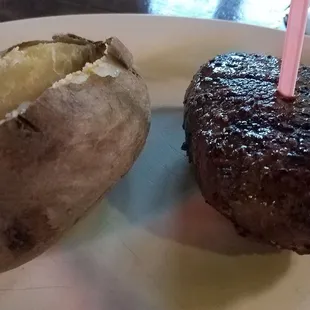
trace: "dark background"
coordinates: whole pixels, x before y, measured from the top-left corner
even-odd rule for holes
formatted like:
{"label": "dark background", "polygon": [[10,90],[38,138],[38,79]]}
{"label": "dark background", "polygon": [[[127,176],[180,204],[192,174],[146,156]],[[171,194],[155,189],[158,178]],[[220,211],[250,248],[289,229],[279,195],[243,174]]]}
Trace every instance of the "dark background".
{"label": "dark background", "polygon": [[184,16],[208,18],[214,18],[238,21],[253,24],[265,26],[273,28],[283,28],[283,18],[285,14],[285,10],[291,0],[0,0],[0,21],[5,21],[25,18],[54,15],[95,13],[141,13],[176,16]]}

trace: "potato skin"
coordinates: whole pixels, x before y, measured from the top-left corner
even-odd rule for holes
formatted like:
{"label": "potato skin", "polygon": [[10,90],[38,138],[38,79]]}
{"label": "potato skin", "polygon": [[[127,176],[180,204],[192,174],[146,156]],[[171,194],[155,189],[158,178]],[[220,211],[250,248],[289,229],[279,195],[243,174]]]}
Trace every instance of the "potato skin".
{"label": "potato skin", "polygon": [[0,128],[0,271],[12,269],[32,259],[42,253],[68,230],[129,170],[144,146],[150,126],[150,103],[147,87],[141,77],[132,69],[123,68],[117,77],[92,75],[82,84],[70,84],[48,89],[22,114],[3,123]]}

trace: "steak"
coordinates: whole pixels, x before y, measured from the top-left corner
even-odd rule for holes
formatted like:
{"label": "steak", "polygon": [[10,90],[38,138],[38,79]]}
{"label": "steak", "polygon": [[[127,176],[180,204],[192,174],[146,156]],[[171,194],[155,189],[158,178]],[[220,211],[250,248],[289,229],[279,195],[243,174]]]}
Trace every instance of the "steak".
{"label": "steak", "polygon": [[194,168],[197,182],[206,201],[223,215],[232,221],[240,235],[247,236],[283,249],[289,249],[301,254],[310,254],[310,68],[305,66],[299,68],[295,97],[290,102],[282,97],[277,91],[281,60],[272,56],[241,53],[229,53],[217,56],[199,69],[193,78],[186,92],[184,102],[184,118],[185,142],[183,146]]}

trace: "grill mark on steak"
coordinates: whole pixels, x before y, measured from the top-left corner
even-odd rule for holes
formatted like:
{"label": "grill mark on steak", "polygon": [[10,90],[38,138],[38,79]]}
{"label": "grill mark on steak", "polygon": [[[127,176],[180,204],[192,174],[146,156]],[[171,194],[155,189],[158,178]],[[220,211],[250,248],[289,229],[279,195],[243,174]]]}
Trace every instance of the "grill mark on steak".
{"label": "grill mark on steak", "polygon": [[242,53],[221,54],[201,67],[194,77],[186,92],[184,102],[184,118],[185,142],[183,146],[195,168],[197,181],[206,200],[220,212],[234,222],[239,231],[245,231],[263,241],[301,253],[310,253],[310,164],[310,68],[304,66],[300,67],[296,88],[296,97],[294,102],[285,102],[277,92],[277,86],[281,61],[276,57]]}

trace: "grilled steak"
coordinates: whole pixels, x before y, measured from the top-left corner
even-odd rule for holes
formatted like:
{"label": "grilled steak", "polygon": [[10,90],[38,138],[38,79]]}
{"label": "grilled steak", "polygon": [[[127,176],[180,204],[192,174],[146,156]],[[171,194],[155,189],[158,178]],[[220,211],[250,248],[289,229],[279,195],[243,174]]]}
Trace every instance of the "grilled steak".
{"label": "grilled steak", "polygon": [[300,254],[310,254],[310,68],[301,65],[296,88],[296,97],[290,102],[282,98],[277,92],[280,62],[276,57],[242,53],[230,53],[218,56],[201,67],[194,77],[186,93],[184,103],[184,128],[186,137],[184,147],[195,169],[196,178],[205,200],[234,223],[237,230],[241,235],[253,237],[263,242],[269,243],[279,248],[292,250]]}

